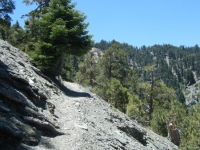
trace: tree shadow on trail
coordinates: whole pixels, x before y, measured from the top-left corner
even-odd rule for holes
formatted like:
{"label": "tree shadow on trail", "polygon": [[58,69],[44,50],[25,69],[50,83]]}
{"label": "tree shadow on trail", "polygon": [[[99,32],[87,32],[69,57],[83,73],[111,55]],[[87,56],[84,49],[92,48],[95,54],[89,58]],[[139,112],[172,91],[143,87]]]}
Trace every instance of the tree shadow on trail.
{"label": "tree shadow on trail", "polygon": [[79,92],[68,89],[62,82],[58,80],[55,76],[44,73],[46,74],[44,75],[51,79],[52,82],[61,90],[62,90],[65,95],[72,97],[90,97],[92,96],[88,93],[84,92]]}

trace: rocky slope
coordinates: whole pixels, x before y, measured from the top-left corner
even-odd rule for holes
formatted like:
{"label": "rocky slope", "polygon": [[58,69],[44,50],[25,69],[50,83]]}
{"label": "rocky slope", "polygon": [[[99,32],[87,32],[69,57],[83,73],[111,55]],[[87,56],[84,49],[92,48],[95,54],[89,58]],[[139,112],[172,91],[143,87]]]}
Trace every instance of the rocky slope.
{"label": "rocky slope", "polygon": [[79,85],[74,83],[65,82],[53,77],[48,77],[41,73],[38,69],[31,65],[28,56],[18,49],[13,47],[4,41],[0,40],[0,134],[0,149],[21,150],[27,149],[34,150],[44,150],[48,149],[57,150],[77,150],[81,149],[110,150],[120,149],[133,150],[131,149],[139,150],[158,149],[163,150],[178,149],[175,145],[166,139],[143,127],[131,120],[125,115],[114,108],[96,95],[91,93]]}
{"label": "rocky slope", "polygon": [[195,105],[195,104],[200,102],[198,96],[197,96],[200,91],[199,88],[198,84],[199,86],[200,81],[198,81],[200,80],[196,81],[196,83],[192,85],[188,86],[184,92],[186,100],[186,105],[189,107],[191,107]]}

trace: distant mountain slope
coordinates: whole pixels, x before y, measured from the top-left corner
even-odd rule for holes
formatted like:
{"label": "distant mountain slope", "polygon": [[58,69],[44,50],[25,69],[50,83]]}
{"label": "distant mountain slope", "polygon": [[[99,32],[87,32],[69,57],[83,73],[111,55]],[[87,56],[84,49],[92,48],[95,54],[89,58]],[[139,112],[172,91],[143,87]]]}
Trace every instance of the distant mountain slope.
{"label": "distant mountain slope", "polygon": [[18,49],[13,47],[5,41],[0,40],[0,133],[0,146],[2,150],[11,149],[17,149],[22,150],[27,149],[34,150],[57,149],[55,150],[80,149],[108,149],[112,150],[117,149],[142,149],[144,150],[149,149],[153,150],[160,149],[166,150],[178,148],[176,146],[165,138],[160,136],[145,128],[133,121],[100,98],[98,96],[86,91],[87,90],[75,83],[64,82],[52,77],[48,77],[43,74],[38,69],[31,65],[28,56]]}
{"label": "distant mountain slope", "polygon": [[[167,44],[159,45],[147,46],[149,47],[143,46],[139,48],[125,43],[120,43],[122,49],[128,52],[129,58],[128,58],[132,68],[136,69],[140,77],[145,81],[149,81],[149,76],[145,72],[143,68],[146,66],[154,64],[156,65],[155,75],[156,79],[163,81],[167,86],[175,89],[179,101],[183,102],[187,101],[187,104],[192,101],[188,95],[190,93],[195,93],[192,91],[188,91],[188,89],[186,88],[199,82],[200,76],[200,48],[197,44],[193,47],[188,47],[182,46],[178,47],[171,45]],[[95,47],[99,48],[103,50],[107,49],[109,46],[118,41],[112,40],[114,41],[108,42],[103,40],[100,42],[95,44]]]}

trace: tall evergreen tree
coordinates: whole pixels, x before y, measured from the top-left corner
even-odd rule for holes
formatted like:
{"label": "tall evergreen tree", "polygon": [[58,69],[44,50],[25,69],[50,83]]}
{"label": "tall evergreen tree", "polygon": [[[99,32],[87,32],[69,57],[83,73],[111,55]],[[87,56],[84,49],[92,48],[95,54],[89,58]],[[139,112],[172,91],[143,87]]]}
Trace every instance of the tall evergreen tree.
{"label": "tall evergreen tree", "polygon": [[102,68],[102,71],[104,71],[105,77],[109,79],[114,78],[119,79],[121,83],[122,82],[126,76],[126,71],[128,66],[127,57],[127,53],[122,49],[118,43],[114,43],[113,45],[106,50],[99,64]]}
{"label": "tall evergreen tree", "polygon": [[54,74],[60,74],[64,64],[65,55],[70,54],[79,56],[85,53],[91,48],[92,42],[91,37],[86,29],[89,23],[84,23],[85,18],[84,14],[80,13],[79,11],[74,9],[75,5],[71,3],[71,0],[50,0],[49,7],[45,8],[45,14],[40,14],[40,18],[35,21],[38,27],[39,36],[38,37],[38,41],[36,44],[36,49],[34,53],[33,57],[37,64],[42,70],[50,72]]}
{"label": "tall evergreen tree", "polygon": [[149,122],[152,118],[153,108],[154,99],[155,91],[154,93],[155,89],[155,74],[154,74],[156,67],[155,69],[155,65],[150,65],[152,66],[146,66],[145,69],[146,70],[150,72],[150,89],[148,89],[149,92],[148,93],[149,97],[148,95],[149,99],[148,101],[149,107],[149,113],[148,111],[149,115]]}
{"label": "tall evergreen tree", "polygon": [[95,84],[94,91],[106,100],[108,100],[107,98],[106,91],[108,88],[111,82],[111,79],[114,78],[118,80],[119,80],[120,84],[122,84],[122,86],[124,86],[123,84],[128,73],[128,69],[127,54],[122,48],[121,50],[119,43],[114,43],[113,45],[106,50],[105,50],[103,55],[102,57],[99,61],[97,67],[97,71],[98,69],[99,73],[95,80],[96,86]]}

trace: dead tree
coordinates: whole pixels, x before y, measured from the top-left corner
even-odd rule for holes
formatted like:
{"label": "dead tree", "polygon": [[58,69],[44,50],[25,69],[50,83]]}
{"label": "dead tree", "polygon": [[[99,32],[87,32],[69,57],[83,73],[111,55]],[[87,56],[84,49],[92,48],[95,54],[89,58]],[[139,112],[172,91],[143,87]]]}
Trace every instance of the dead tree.
{"label": "dead tree", "polygon": [[173,124],[175,123],[168,121],[170,122],[167,122],[168,135],[168,139],[173,143],[178,146],[180,145],[180,135],[176,125],[177,124]]}

